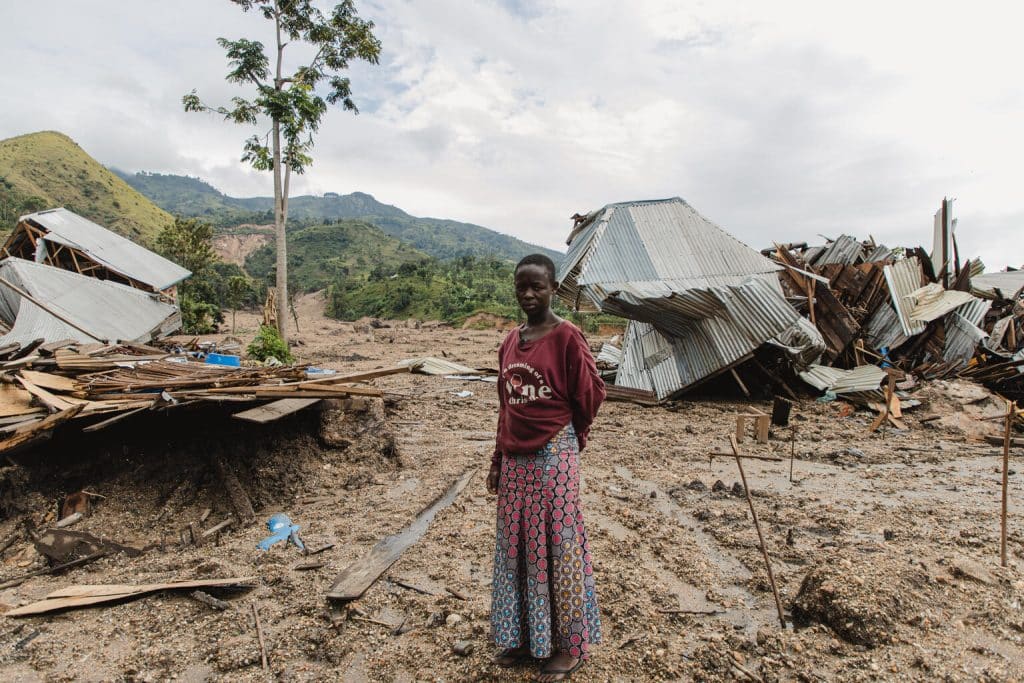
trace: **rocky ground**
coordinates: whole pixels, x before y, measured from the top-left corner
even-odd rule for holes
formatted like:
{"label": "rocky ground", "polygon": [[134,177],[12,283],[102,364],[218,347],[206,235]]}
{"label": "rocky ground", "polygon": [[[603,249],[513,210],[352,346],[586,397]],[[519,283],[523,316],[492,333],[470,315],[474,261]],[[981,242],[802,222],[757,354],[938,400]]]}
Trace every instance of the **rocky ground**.
{"label": "rocky ground", "polygon": [[[385,419],[350,416],[326,435],[322,416],[300,414],[268,431],[232,431],[213,419],[152,426],[152,431],[110,430],[87,446],[95,462],[56,444],[21,462],[20,505],[0,525],[0,539],[26,525],[52,524],[56,500],[83,487],[97,494],[90,516],[74,527],[148,550],[138,557],[111,556],[55,576],[40,576],[0,591],[0,603],[9,609],[71,584],[137,583],[199,577],[254,576],[254,589],[227,598],[232,607],[219,612],[183,594],[161,594],[115,605],[22,619],[0,617],[0,675],[6,680],[529,681],[533,668],[502,670],[489,665],[488,618],[494,500],[483,488],[498,404],[494,384],[398,374],[374,382],[390,394]],[[782,630],[735,460],[707,456],[727,448],[736,413],[749,410],[751,402],[697,397],[654,409],[616,402],[604,405],[583,458],[585,516],[592,543],[605,638],[576,681],[719,680],[1024,680],[1024,577],[1018,557],[1024,555],[1021,474],[1010,473],[1009,567],[999,567],[1000,457],[979,437],[998,433],[999,404],[977,387],[934,383],[916,392],[923,405],[904,413],[908,431],[868,432],[872,414],[835,403],[800,402],[793,413],[796,430],[774,428],[768,445],[743,444],[744,453],[781,457],[782,461],[744,460],[744,469],[769,551],[788,624]],[[316,296],[299,304],[298,352],[303,360],[346,371],[371,370],[417,356],[442,356],[473,366],[491,366],[503,332],[401,324],[381,329],[324,319]],[[480,468],[466,491],[362,598],[332,611],[324,596],[341,569],[364,556],[380,538],[398,531],[469,468]],[[183,548],[173,543],[182,528],[212,509],[206,527],[232,513],[209,461],[211,451],[233,459],[257,509],[257,523],[228,531],[214,544]],[[289,513],[310,546],[335,545],[319,557],[324,567],[301,572],[293,567],[306,560],[294,546],[255,550],[273,512]],[[2,581],[44,565],[31,543],[21,538],[2,553]],[[262,669],[251,605],[257,605],[269,655],[269,671]],[[240,313],[237,337],[252,338],[256,318]]]}

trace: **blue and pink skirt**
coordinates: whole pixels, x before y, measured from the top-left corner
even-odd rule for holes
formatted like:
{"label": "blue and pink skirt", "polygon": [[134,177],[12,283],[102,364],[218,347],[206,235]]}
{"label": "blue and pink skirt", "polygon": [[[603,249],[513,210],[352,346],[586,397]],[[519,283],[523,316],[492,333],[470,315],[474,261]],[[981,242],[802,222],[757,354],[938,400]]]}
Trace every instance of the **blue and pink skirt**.
{"label": "blue and pink skirt", "polygon": [[532,657],[547,658],[559,650],[585,659],[590,645],[600,642],[601,630],[593,570],[580,501],[579,448],[574,428],[570,425],[563,429],[540,450],[533,454],[503,457],[498,489],[497,538],[494,567],[491,618],[493,636],[499,649],[528,646]]}

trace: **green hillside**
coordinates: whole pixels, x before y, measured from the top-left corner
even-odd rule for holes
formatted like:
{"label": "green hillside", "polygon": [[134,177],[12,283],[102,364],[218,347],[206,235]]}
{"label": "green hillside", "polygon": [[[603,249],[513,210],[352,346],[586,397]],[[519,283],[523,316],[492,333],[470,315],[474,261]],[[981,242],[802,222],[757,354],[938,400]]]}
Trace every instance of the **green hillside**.
{"label": "green hillside", "polygon": [[[289,202],[289,222],[293,229],[340,219],[359,219],[374,224],[386,233],[436,258],[447,259],[463,256],[493,256],[514,261],[530,253],[542,252],[557,260],[561,257],[559,253],[477,225],[442,219],[414,217],[394,206],[381,203],[369,194],[357,192],[345,195],[328,193],[324,196],[293,196]],[[203,181],[189,177],[148,173],[128,174],[116,171],[123,179],[164,209],[175,214],[200,217],[222,228],[230,227],[239,223],[272,222],[273,201],[271,197],[239,198],[228,197]]]}
{"label": "green hillside", "polygon": [[[300,229],[290,234],[288,243],[289,279],[293,286],[303,291],[311,291],[324,288],[338,280],[363,280],[372,272],[395,272],[403,263],[416,263],[428,259],[427,255],[384,233],[372,224],[357,220],[344,220],[338,222]],[[247,257],[245,264],[246,271],[253,277],[268,283],[272,282],[275,270],[276,248],[272,242],[258,249]]]}
{"label": "green hillside", "polygon": [[148,247],[154,244],[156,236],[163,227],[173,222],[172,217],[91,157],[70,138],[58,132],[45,131],[20,136],[0,141],[0,225],[9,230],[20,215],[47,208],[64,207]]}

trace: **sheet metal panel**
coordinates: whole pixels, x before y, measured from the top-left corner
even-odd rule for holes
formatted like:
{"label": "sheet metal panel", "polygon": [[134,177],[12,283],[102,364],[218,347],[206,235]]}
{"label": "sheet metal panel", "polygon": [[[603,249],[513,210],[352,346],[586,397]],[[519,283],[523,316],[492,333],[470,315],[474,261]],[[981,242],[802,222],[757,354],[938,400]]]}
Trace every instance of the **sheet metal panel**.
{"label": "sheet metal panel", "polygon": [[909,315],[911,322],[930,322],[941,317],[963,305],[975,300],[970,293],[954,290],[945,290],[938,283],[931,283],[913,292],[907,298],[911,304]]}
{"label": "sheet metal panel", "polygon": [[995,296],[995,290],[999,289],[1004,297],[1012,297],[1024,287],[1024,270],[991,273],[985,273],[971,277],[971,286],[973,290]]}
{"label": "sheet metal panel", "polygon": [[965,364],[974,356],[977,348],[989,335],[967,319],[964,315],[954,311],[945,318],[945,344],[942,359],[948,362],[959,361]]}
{"label": "sheet metal panel", "polygon": [[813,365],[806,371],[797,374],[802,380],[820,390],[841,394],[865,392],[877,390],[886,376],[885,371],[878,367],[870,365],[860,366],[849,370],[819,365]]}
{"label": "sheet metal panel", "polygon": [[[176,306],[159,301],[156,296],[135,288],[16,258],[8,258],[0,263],[0,276],[19,286],[45,305],[82,328],[104,340],[134,341],[149,342],[155,337],[165,336],[180,327],[180,313]],[[69,339],[85,342],[95,341],[87,335],[61,321],[7,287],[0,285],[0,313],[12,329],[0,339],[0,344],[15,342],[23,344],[39,338],[54,341]]]}
{"label": "sheet metal panel", "polygon": [[899,316],[893,306],[888,303],[883,303],[876,310],[862,329],[864,333],[867,345],[877,351],[886,348],[891,350],[897,348],[908,340]]}
{"label": "sheet metal panel", "polygon": [[21,220],[33,223],[45,229],[48,233],[45,239],[51,242],[63,244],[81,251],[97,262],[114,271],[159,290],[165,290],[190,276],[189,271],[129,240],[64,208],[59,208],[22,216]]}
{"label": "sheet metal panel", "polygon": [[883,271],[890,295],[890,299],[900,321],[904,337],[911,337],[924,331],[926,323],[918,321],[911,321],[910,313],[914,304],[907,298],[921,287],[923,278],[923,272],[916,257],[911,257],[883,267]]}
{"label": "sheet metal panel", "polygon": [[862,254],[863,250],[863,246],[860,241],[850,236],[842,235],[833,242],[818,256],[814,262],[814,266],[821,266],[829,264],[834,264],[851,265],[855,264]]}

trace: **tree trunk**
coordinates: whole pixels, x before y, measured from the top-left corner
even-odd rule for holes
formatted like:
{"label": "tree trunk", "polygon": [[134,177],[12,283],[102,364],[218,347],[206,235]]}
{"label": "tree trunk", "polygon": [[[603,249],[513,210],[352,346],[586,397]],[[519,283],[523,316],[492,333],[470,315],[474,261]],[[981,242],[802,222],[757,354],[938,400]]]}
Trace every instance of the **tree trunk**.
{"label": "tree trunk", "polygon": [[284,198],[282,184],[281,161],[280,124],[276,120],[273,124],[273,138],[275,210],[276,260],[277,318],[278,330],[282,339],[287,343],[288,338],[286,330],[288,285],[286,229],[284,211]]}
{"label": "tree trunk", "polygon": [[[288,340],[286,328],[288,292],[288,273],[286,231],[286,217],[287,187],[282,187],[281,156],[281,138],[280,121],[275,119],[273,123],[273,166],[275,201],[275,226],[277,257],[276,261],[277,321],[278,332],[287,346]],[[282,74],[282,66],[284,45],[282,43],[280,13],[276,0],[274,4],[277,51],[275,89],[279,91],[283,89]]]}

